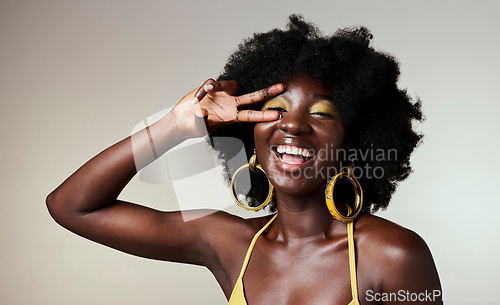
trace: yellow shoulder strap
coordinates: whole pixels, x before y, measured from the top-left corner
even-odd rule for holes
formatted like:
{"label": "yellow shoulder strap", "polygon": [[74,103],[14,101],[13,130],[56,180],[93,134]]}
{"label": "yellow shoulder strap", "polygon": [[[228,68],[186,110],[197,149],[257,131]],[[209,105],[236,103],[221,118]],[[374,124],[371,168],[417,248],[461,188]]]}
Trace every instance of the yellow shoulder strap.
{"label": "yellow shoulder strap", "polygon": [[351,283],[351,287],[353,300],[355,303],[353,304],[359,304],[358,293],[357,283],[356,268],[355,249],[353,231],[354,231],[353,227],[353,221],[351,221],[347,223],[348,235],[348,241],[349,259],[350,273]]}
{"label": "yellow shoulder strap", "polygon": [[274,220],[277,216],[278,214],[276,213],[269,222],[256,233],[252,240],[247,252],[242,268],[240,273],[239,278],[242,278],[245,272],[255,244],[258,238],[269,226]]}

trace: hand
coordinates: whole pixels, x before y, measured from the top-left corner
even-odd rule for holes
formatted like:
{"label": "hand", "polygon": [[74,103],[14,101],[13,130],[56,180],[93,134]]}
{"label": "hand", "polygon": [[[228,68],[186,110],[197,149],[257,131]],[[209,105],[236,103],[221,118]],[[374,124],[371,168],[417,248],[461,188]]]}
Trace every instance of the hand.
{"label": "hand", "polygon": [[194,90],[184,97],[174,108],[174,114],[176,118],[178,128],[182,131],[186,131],[194,137],[204,136],[222,126],[238,122],[240,123],[249,122],[265,122],[279,119],[280,115],[274,111],[238,110],[239,106],[255,104],[275,96],[283,92],[286,87],[282,84],[277,84],[264,89],[240,96],[232,96],[238,89],[238,85],[236,81],[216,81],[212,79],[208,79],[202,86]]}

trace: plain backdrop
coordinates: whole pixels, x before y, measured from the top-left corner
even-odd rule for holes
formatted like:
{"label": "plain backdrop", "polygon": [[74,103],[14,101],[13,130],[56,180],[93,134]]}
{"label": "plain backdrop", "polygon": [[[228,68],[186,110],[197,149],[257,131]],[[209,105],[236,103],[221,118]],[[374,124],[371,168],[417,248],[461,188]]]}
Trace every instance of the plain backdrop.
{"label": "plain backdrop", "polygon": [[[500,64],[499,1],[270,1],[34,0],[0,0],[0,98],[1,132],[0,281],[0,304],[18,305],[41,304],[59,305],[100,304],[224,304],[226,300],[212,275],[204,268],[137,258],[83,239],[63,229],[50,218],[45,206],[45,196],[87,160],[108,146],[129,135],[134,127],[147,117],[175,104],[179,99],[206,79],[219,74],[228,56],[243,39],[256,32],[285,27],[288,15],[299,12],[328,35],[340,27],[364,25],[373,30],[373,47],[392,53],[401,63],[400,86],[421,99],[427,120],[419,127],[426,137],[412,158],[414,173],[398,189],[387,211],[378,214],[417,232],[426,240],[432,252],[441,278],[446,304],[500,304],[496,286],[500,264],[499,257],[497,210],[499,191],[497,176],[500,148],[498,141],[500,107],[498,89]],[[177,189],[170,183],[151,184],[135,178],[119,198],[166,210],[178,210]],[[233,205],[227,209],[248,217],[255,215],[241,212]],[[212,198],[207,196],[206,207],[210,207]],[[187,192],[198,192],[194,184]]]}

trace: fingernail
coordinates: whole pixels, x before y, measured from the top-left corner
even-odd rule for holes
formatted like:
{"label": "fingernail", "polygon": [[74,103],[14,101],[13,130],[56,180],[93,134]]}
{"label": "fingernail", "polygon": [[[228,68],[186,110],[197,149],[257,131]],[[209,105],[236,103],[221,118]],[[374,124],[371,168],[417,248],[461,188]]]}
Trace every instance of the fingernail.
{"label": "fingernail", "polygon": [[209,84],[205,85],[204,86],[204,90],[207,91],[212,90],[213,89],[213,85]]}
{"label": "fingernail", "polygon": [[198,103],[199,103],[199,101],[197,97],[194,97],[192,101],[191,102],[192,105],[194,105]]}

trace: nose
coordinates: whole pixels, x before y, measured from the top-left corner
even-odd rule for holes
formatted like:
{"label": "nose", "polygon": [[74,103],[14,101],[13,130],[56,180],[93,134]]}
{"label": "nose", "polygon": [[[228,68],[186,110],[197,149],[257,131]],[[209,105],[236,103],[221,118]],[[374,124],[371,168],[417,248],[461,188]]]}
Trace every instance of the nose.
{"label": "nose", "polygon": [[302,111],[298,109],[289,111],[282,114],[282,118],[278,123],[278,128],[282,131],[286,133],[297,135],[298,134],[302,134],[310,132],[312,128],[307,119],[306,114],[302,113]]}

